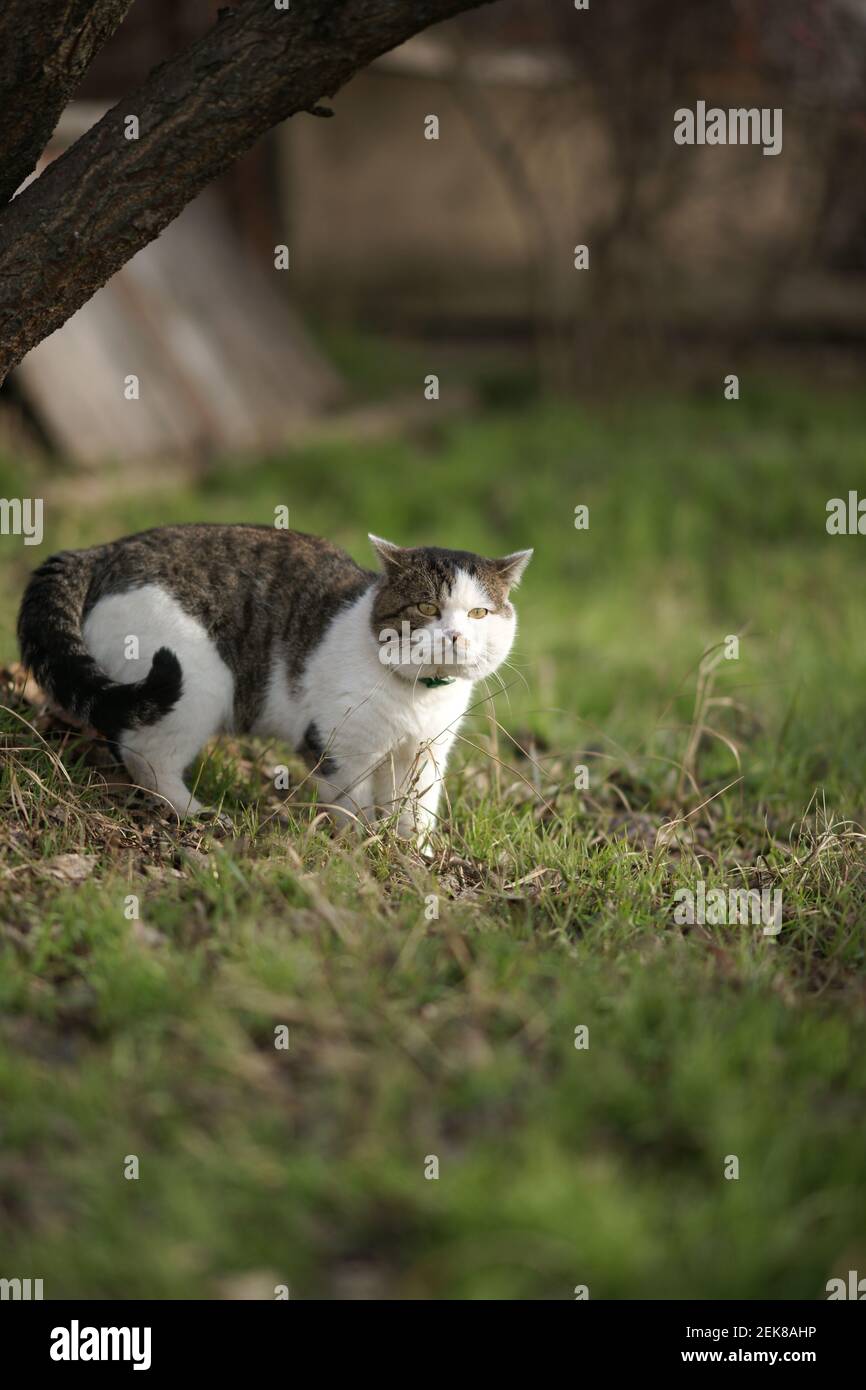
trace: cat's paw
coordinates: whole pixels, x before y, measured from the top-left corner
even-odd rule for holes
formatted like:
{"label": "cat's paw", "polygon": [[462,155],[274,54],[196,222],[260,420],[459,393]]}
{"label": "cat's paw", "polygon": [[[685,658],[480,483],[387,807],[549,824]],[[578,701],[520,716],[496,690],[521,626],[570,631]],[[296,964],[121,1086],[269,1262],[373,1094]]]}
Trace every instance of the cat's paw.
{"label": "cat's paw", "polygon": [[426,823],[422,812],[417,814],[409,811],[400,814],[394,827],[396,835],[402,839],[409,840],[420,855],[427,860],[432,860],[435,856],[435,851],[431,843],[431,835],[435,827],[432,823]]}
{"label": "cat's paw", "polygon": [[436,830],[436,824],[432,821],[415,827],[413,831],[413,839],[415,848],[418,854],[427,861],[431,861],[436,857],[437,851],[432,839]]}

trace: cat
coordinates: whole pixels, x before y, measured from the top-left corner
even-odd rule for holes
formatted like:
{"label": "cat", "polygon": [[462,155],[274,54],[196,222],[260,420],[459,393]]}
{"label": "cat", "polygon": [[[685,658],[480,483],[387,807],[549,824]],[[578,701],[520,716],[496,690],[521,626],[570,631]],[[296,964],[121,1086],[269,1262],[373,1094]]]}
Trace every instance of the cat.
{"label": "cat", "polygon": [[191,524],[160,527],[89,549],[56,553],[33,572],[17,620],[22,660],[59,707],[109,739],[135,784],[157,794],[180,816],[205,812],[184,782],[184,771],[211,737],[222,732],[248,733],[288,741],[305,760],[318,789],[318,801],[338,820],[370,822],[393,814],[396,830],[424,845],[435,828],[447,759],[476,681],[493,673],[508,656],[516,633],[516,614],[508,596],[533,556],[529,549],[492,560],[467,552],[425,546],[408,548],[369,536],[382,568],[367,571],[326,539],[267,526]]}

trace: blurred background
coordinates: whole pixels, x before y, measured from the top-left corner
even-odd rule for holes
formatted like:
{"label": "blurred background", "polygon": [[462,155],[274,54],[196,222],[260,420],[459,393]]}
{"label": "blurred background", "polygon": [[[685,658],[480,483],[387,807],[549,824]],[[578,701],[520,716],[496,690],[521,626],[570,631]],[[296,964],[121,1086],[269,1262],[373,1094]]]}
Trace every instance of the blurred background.
{"label": "blurred background", "polygon": [[[442,410],[535,392],[622,391],[641,380],[658,390],[718,382],[719,371],[761,364],[828,372],[835,382],[856,380],[866,332],[866,0],[617,0],[577,12],[568,0],[501,0],[421,35],[385,56],[338,94],[332,121],[299,116],[267,137],[51,340],[33,351],[3,393],[2,433],[89,464],[108,458],[203,458],[221,450],[278,446],[359,401],[401,404],[390,423],[381,413],[350,422],[350,429],[397,431],[415,416],[402,392],[418,400],[417,362],[403,352],[422,343],[429,371],[448,365]],[[141,0],[106,47],[62,121],[47,157],[53,157],[154,66],[211,25],[217,0]],[[765,158],[757,147],[678,147],[673,140],[673,111],[700,99],[722,107],[782,107],[785,144],[781,156]],[[148,410],[127,410],[117,389],[118,362],[147,380]],[[274,246],[288,247],[289,270],[274,270]],[[574,247],[589,247],[589,270],[575,270]],[[425,117],[439,118],[439,139],[424,139]]]}

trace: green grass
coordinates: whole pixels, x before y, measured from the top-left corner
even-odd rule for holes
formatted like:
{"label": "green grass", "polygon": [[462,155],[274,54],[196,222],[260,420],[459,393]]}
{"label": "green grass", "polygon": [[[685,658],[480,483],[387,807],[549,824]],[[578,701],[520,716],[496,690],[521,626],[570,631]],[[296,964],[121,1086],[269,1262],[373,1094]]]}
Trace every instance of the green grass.
{"label": "green grass", "polygon": [[[285,503],[297,528],[325,533],[368,563],[367,533],[497,552],[536,547],[519,599],[520,633],[505,693],[474,711],[449,780],[450,819],[431,865],[388,836],[336,841],[311,811],[276,794],[266,772],[287,750],[235,741],[214,747],[200,768],[200,793],[230,812],[234,830],[216,838],[200,825],[179,826],[118,786],[85,748],[6,688],[2,721],[0,920],[0,1276],[43,1277],[46,1297],[271,1297],[281,1283],[296,1297],[570,1298],[584,1284],[592,1297],[823,1298],[826,1279],[866,1265],[863,785],[866,762],[866,610],[861,537],[828,537],[824,506],[862,479],[866,401],[771,384],[751,386],[742,401],[644,399],[593,408],[538,403],[440,427],[398,444],[307,448],[253,464],[226,460],[201,484],[105,498],[78,510],[51,500],[71,479],[0,464],[0,494],[46,496],[46,539],[40,550],[0,537],[0,657],[14,658],[14,611],[28,568],[46,553],[171,520],[267,520]],[[783,891],[783,928],[775,940],[754,926],[677,926],[674,895],[703,875],[708,887],[769,886]],[[573,528],[576,504],[590,505],[589,531]],[[725,660],[721,643],[739,633],[739,660]],[[139,1157],[139,1181],[123,1178],[126,1156]],[[574,790],[576,765],[589,767],[589,788]],[[439,1158],[439,1181],[424,1179],[428,1155]],[[727,1156],[739,1158],[739,1179],[724,1178]],[[278,1027],[289,1028],[289,1050],[273,1046]]]}

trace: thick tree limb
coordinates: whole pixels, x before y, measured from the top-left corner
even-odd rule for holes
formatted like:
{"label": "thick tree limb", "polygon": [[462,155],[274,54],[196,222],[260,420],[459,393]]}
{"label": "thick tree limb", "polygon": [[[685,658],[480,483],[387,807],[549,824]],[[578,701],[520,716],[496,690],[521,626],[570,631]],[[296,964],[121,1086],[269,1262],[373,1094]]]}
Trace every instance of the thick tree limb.
{"label": "thick tree limb", "polygon": [[[53,163],[0,214],[0,380],[37,343],[57,328],[136,252],[154,238],[200,190],[271,126],[298,112],[309,111],[382,53],[429,26],[489,0],[292,0],[290,10],[275,9],[274,0],[241,0],[208,35],[162,66]],[[137,116],[141,135],[135,141],[125,137],[125,116]]]}
{"label": "thick tree limb", "polygon": [[0,7],[0,108],[3,114],[0,155],[0,202],[5,203],[33,170],[55,127],[60,115],[94,56],[123,20],[133,0],[4,0]]}

